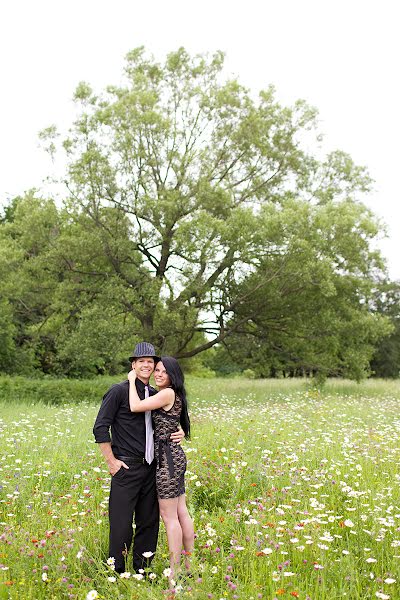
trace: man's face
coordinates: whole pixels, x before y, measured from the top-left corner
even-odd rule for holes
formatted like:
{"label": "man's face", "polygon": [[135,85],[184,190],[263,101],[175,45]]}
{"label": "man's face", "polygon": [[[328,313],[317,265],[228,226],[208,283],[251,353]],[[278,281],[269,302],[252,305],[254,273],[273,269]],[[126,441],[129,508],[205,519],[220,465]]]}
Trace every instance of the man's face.
{"label": "man's face", "polygon": [[154,359],[151,357],[143,357],[135,359],[132,363],[132,368],[136,373],[137,377],[141,380],[147,383],[154,369],[155,364],[154,363]]}

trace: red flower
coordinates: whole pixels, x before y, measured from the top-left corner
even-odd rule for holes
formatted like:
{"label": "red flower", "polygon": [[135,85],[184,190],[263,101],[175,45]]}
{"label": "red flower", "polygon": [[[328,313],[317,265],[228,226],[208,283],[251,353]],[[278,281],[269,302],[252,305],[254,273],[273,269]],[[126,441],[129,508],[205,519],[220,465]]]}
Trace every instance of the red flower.
{"label": "red flower", "polygon": [[47,531],[45,535],[46,535],[46,538],[49,538],[57,532],[54,530],[49,530],[51,531]]}

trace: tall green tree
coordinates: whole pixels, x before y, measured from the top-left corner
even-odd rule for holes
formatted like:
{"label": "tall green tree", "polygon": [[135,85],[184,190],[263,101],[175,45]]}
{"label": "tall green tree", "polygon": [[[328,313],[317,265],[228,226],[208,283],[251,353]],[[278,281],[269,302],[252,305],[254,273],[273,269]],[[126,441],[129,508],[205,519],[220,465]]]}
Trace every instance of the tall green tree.
{"label": "tall green tree", "polygon": [[9,206],[0,225],[0,262],[4,333],[4,370],[15,368],[15,361],[46,372],[79,375],[120,370],[135,338],[153,340],[160,352],[190,359],[221,343],[242,349],[236,359],[252,368],[253,356],[264,357],[260,375],[282,367],[348,374],[358,378],[366,371],[373,347],[388,331],[388,319],[371,308],[369,301],[374,282],[385,269],[380,256],[370,248],[379,228],[372,214],[358,201],[371,185],[366,170],[356,166],[347,154],[337,151],[320,160],[308,150],[318,139],[315,110],[302,101],[285,108],[277,102],[270,87],[256,98],[235,80],[223,80],[223,54],[190,57],[184,48],[170,54],[162,65],[138,48],[127,55],[124,84],[96,95],[87,83],[80,83],[75,93],[78,117],[64,140],[53,125],[40,134],[52,155],[60,143],[67,155],[66,198],[60,207],[31,193]]}
{"label": "tall green tree", "polygon": [[265,217],[271,228],[269,240],[286,251],[264,257],[255,272],[238,284],[233,282],[230,297],[236,312],[232,321],[240,324],[233,335],[225,343],[225,353],[220,350],[218,360],[228,355],[227,363],[233,362],[239,370],[250,368],[258,375],[267,376],[279,373],[345,376],[358,379],[369,373],[369,364],[378,342],[392,331],[392,326],[386,318],[369,307],[375,295],[375,285],[369,269],[379,270],[380,256],[369,248],[369,241],[378,231],[370,212],[361,204],[345,201],[334,207],[331,203],[315,205],[288,199],[275,214],[269,209]]}
{"label": "tall green tree", "polygon": [[[67,186],[69,190],[68,207],[70,214],[84,215],[81,221],[81,235],[101,237],[108,268],[118,280],[119,307],[131,324],[132,332],[152,340],[162,352],[170,352],[180,357],[194,356],[242,329],[252,315],[246,308],[247,304],[231,296],[244,285],[249,298],[272,279],[278,280],[282,267],[264,269],[263,265],[291,261],[303,242],[304,232],[292,227],[291,240],[275,235],[274,227],[286,228],[285,220],[308,206],[327,207],[332,215],[357,201],[358,196],[369,189],[370,181],[365,169],[355,166],[349,156],[341,152],[334,152],[321,162],[305,150],[303,140],[318,136],[315,126],[316,111],[300,101],[290,108],[279,106],[272,88],[262,91],[257,100],[235,80],[222,81],[223,55],[190,57],[184,48],[170,54],[163,65],[149,58],[141,47],[127,55],[125,86],[111,86],[99,96],[84,82],[74,92],[80,115],[63,144],[68,157]],[[362,248],[346,237],[347,271],[368,279],[374,269],[381,268],[378,257],[369,252],[368,244],[376,232],[372,216],[364,211],[364,225],[355,230],[354,237],[361,236],[365,242]],[[111,209],[116,210],[126,225],[125,244],[116,243],[107,218]],[[43,134],[52,153],[58,132],[52,127]],[[320,288],[333,286],[328,268],[320,270]],[[330,229],[331,241],[340,244],[341,228],[347,224],[339,224],[336,229]],[[101,277],[97,271],[91,278],[89,268],[86,285],[98,286]],[[314,256],[302,266],[309,271],[314,269],[316,261]],[[325,225],[314,232],[317,237]],[[331,260],[326,253],[324,265]],[[340,272],[340,256],[336,269]]]}
{"label": "tall green tree", "polygon": [[54,292],[58,282],[58,274],[48,267],[46,256],[58,236],[59,218],[57,209],[53,201],[37,198],[33,189],[23,197],[15,198],[6,209],[0,225],[0,295],[2,307],[2,331],[7,340],[4,344],[1,359],[0,370],[10,372],[29,372],[35,368],[46,370],[48,348],[51,343],[40,331],[47,320]]}
{"label": "tall green tree", "polygon": [[390,319],[393,326],[393,330],[391,334],[380,340],[375,350],[371,363],[371,371],[375,376],[387,378],[400,378],[400,282],[393,282],[385,280],[377,288],[373,306],[377,313],[385,316]]}

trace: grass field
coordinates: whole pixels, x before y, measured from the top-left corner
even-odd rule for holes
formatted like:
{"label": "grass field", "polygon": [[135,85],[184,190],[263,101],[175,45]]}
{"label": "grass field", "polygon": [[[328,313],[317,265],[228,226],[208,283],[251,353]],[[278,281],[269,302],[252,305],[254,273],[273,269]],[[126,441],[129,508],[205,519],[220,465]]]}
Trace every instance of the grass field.
{"label": "grass field", "polygon": [[169,564],[163,527],[152,571],[156,577],[150,581],[117,576],[106,566],[108,528],[107,509],[109,477],[90,432],[99,404],[31,405],[11,398],[1,403],[0,435],[0,598],[38,599],[47,598],[161,599],[166,598],[265,600],[299,598],[304,600],[400,598],[400,384],[371,380],[360,385],[341,381],[328,382],[321,392],[302,381],[193,380],[189,384],[193,430],[192,440],[184,444],[188,459],[187,486],[188,502],[195,522],[196,550],[193,560],[195,578],[181,581],[172,593],[162,572]]}

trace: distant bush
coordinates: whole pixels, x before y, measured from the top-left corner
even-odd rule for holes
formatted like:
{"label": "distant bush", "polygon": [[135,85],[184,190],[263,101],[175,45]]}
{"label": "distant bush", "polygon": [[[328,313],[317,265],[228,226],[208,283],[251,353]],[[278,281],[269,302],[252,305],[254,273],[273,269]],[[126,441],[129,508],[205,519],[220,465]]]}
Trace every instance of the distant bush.
{"label": "distant bush", "polygon": [[249,368],[243,371],[243,376],[248,379],[254,379],[256,378],[256,374],[254,370]]}
{"label": "distant bush", "polygon": [[0,401],[7,402],[24,402],[30,404],[42,403],[50,405],[54,405],[66,403],[80,403],[84,402],[95,403],[100,403],[102,397],[112,383],[123,380],[125,376],[121,375],[120,377],[108,377],[96,378],[88,380],[72,379],[33,379],[20,376],[15,377],[5,376],[0,376]]}
{"label": "distant bush", "polygon": [[190,372],[190,376],[192,377],[199,378],[211,379],[216,377],[217,376],[216,372],[209,368],[204,366],[201,367]]}

